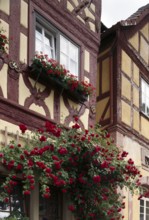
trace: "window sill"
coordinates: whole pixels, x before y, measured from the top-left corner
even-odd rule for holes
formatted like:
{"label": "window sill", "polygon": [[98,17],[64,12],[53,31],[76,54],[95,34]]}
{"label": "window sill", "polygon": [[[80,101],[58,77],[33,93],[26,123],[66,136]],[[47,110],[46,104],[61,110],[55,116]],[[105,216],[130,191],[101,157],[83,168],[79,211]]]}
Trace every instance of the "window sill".
{"label": "window sill", "polygon": [[88,95],[86,95],[77,90],[76,89],[72,90],[66,86],[67,85],[63,83],[63,79],[59,77],[55,77],[50,75],[47,75],[47,73],[40,69],[39,71],[35,70],[34,71],[31,65],[29,68],[29,77],[30,77],[35,80],[35,86],[37,82],[38,82],[46,86],[47,87],[52,88],[52,89],[57,91],[61,95],[68,98],[77,103],[83,103],[87,101],[88,99]]}

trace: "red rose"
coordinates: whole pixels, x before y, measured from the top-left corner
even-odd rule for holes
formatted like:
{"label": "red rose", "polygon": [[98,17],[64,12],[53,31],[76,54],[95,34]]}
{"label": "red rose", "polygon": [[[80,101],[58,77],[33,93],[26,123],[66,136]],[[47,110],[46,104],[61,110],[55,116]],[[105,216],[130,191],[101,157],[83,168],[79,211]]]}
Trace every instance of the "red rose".
{"label": "red rose", "polygon": [[68,209],[73,212],[75,209],[74,205],[70,205],[69,204]]}
{"label": "red rose", "polygon": [[23,134],[24,134],[27,129],[27,128],[24,124],[20,124],[19,127]]}
{"label": "red rose", "polygon": [[93,179],[94,183],[98,183],[101,182],[101,178],[98,174],[97,176],[94,176]]}

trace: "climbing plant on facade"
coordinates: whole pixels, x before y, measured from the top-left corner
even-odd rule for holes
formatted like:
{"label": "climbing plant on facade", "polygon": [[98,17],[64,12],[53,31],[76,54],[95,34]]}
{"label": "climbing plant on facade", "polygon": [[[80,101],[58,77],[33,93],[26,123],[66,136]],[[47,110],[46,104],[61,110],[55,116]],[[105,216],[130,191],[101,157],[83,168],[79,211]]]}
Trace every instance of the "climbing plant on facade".
{"label": "climbing plant on facade", "polygon": [[[31,134],[30,137],[24,145],[12,141],[9,145],[2,148],[0,154],[0,162],[9,172],[2,186],[0,186],[4,189],[0,196],[2,201],[9,202],[9,196],[17,183],[16,179],[19,178],[23,186],[23,194],[29,196],[32,190],[33,190],[37,181],[41,187],[41,193],[44,198],[50,198],[50,190],[53,186],[65,193],[69,194],[70,202],[68,209],[73,213],[77,220],[94,220],[98,219],[105,220],[111,220],[122,219],[121,211],[125,206],[119,190],[126,186],[133,194],[135,192],[142,193],[142,189],[140,185],[140,172],[134,164],[133,160],[130,158],[126,161],[127,152],[119,150],[115,145],[113,140],[106,131],[101,131],[98,126],[94,128],[91,127],[87,130],[81,131],[80,128],[77,117],[75,117],[75,122],[71,129],[67,130],[53,124],[46,122],[44,127]],[[25,137],[27,127],[24,125],[20,125],[20,128]]]}
{"label": "climbing plant on facade", "polygon": [[8,48],[7,49],[8,43],[8,39],[6,35],[5,36],[5,32],[4,29],[0,29],[0,52],[6,53]]}

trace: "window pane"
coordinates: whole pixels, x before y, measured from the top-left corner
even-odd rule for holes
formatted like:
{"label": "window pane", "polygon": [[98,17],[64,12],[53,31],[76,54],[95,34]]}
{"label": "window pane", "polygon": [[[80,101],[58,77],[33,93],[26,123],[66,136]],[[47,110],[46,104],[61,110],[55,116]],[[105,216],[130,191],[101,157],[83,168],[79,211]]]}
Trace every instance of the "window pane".
{"label": "window pane", "polygon": [[140,216],[140,220],[144,220],[144,217],[141,213]]}
{"label": "window pane", "polygon": [[42,29],[37,26],[36,29],[36,30],[35,34],[37,39],[42,40]]}
{"label": "window pane", "polygon": [[75,61],[78,62],[78,48],[74,45],[71,43],[70,44],[70,58]]}
{"label": "window pane", "polygon": [[149,220],[149,215],[146,215],[146,220]]}
{"label": "window pane", "polygon": [[68,64],[68,56],[64,55],[66,54],[61,53],[60,56],[60,63],[65,66],[65,68],[70,70]]}
{"label": "window pane", "polygon": [[140,207],[140,213],[144,213],[144,207]]}
{"label": "window pane", "polygon": [[35,50],[38,52],[42,52],[43,50],[43,46],[42,42],[37,39],[36,40]]}
{"label": "window pane", "polygon": [[146,214],[149,214],[149,208],[146,208]]}
{"label": "window pane", "polygon": [[67,53],[69,53],[68,49],[69,45],[69,41],[67,39],[60,35],[60,51],[63,52],[63,53],[68,55],[69,56],[69,54]]}
{"label": "window pane", "polygon": [[143,206],[144,206],[144,200],[140,200],[140,205]]}
{"label": "window pane", "polygon": [[74,75],[78,75],[77,64],[77,63],[71,60],[70,63],[70,72]]}

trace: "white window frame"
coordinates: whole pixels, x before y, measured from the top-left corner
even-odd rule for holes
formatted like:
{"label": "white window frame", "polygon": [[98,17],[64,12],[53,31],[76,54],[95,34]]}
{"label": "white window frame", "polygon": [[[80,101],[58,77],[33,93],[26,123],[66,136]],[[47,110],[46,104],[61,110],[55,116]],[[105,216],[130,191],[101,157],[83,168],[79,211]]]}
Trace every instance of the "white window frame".
{"label": "white window frame", "polygon": [[[35,41],[35,50],[37,51],[37,40],[41,41],[41,44],[42,50],[37,52],[42,52],[45,54],[47,53],[46,49],[47,45],[49,48],[49,52],[48,54],[49,58],[55,59],[55,41],[54,43],[55,39],[54,41],[55,36],[49,31],[40,24],[41,23],[36,22],[36,26]],[[48,46],[46,43],[46,34],[48,34],[50,36],[51,40],[51,45]],[[37,32],[37,27],[41,29],[41,39],[42,40],[38,39]],[[50,44],[50,40],[49,38],[49,42]]]}
{"label": "white window frame", "polygon": [[[146,216],[148,216],[148,220],[149,218],[149,213],[148,214],[146,212],[147,208],[148,209],[148,213],[149,211],[149,204],[148,205],[148,206],[146,206],[147,202],[149,203],[149,202],[149,198],[143,198],[141,199],[140,200],[140,220],[146,220]],[[144,203],[144,205],[141,205],[141,201],[145,202]],[[143,213],[142,210],[141,209],[143,209]],[[142,216],[143,218],[144,219],[141,218]]]}
{"label": "white window frame", "polygon": [[[60,62],[61,65],[64,65],[65,68],[70,71],[70,74],[72,74],[76,76],[78,79],[79,75],[79,64],[80,66],[79,59],[80,49],[79,45],[78,45],[52,25],[45,19],[38,14],[36,16],[36,27],[39,27],[42,31],[42,35],[43,43],[41,47],[43,48],[43,50],[37,52],[41,52],[45,53],[45,34],[47,33],[52,39],[51,51],[52,49],[53,51],[54,56],[48,57],[54,59]],[[61,48],[62,42],[63,41],[64,42],[65,41],[67,45],[67,51],[64,51],[62,47]],[[65,58],[66,62],[64,64],[62,61],[62,55],[66,57]],[[36,48],[36,28],[35,31],[35,50],[37,53]],[[72,55],[72,48],[74,48],[74,52]],[[73,64],[73,66],[70,65]],[[73,56],[74,53],[74,58]]]}
{"label": "white window frame", "polygon": [[149,85],[145,80],[141,79],[141,112],[144,113],[148,118],[149,116]]}

